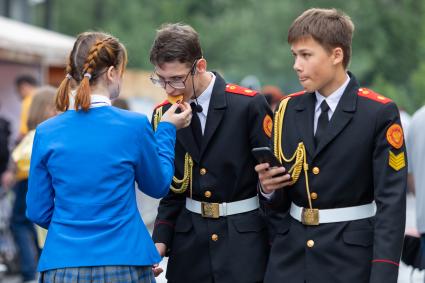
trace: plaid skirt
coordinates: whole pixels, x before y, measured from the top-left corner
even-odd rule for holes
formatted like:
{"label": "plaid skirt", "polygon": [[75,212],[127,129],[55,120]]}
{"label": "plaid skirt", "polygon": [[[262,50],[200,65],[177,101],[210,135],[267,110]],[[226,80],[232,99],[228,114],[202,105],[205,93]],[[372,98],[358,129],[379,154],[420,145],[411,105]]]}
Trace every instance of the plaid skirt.
{"label": "plaid skirt", "polygon": [[49,270],[40,273],[39,283],[155,283],[156,281],[150,266],[97,266],[95,267],[86,267],[64,268]]}

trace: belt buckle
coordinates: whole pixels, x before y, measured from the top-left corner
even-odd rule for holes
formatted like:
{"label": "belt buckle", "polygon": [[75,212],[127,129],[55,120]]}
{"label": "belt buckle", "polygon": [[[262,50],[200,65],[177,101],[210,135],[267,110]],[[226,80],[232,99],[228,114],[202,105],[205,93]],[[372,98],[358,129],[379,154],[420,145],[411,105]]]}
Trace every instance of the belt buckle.
{"label": "belt buckle", "polygon": [[301,219],[302,224],[309,226],[315,226],[319,225],[319,209],[307,208],[303,208],[302,211]]}
{"label": "belt buckle", "polygon": [[219,203],[214,203],[202,202],[201,205],[201,213],[202,217],[207,218],[219,218],[220,214],[219,207]]}

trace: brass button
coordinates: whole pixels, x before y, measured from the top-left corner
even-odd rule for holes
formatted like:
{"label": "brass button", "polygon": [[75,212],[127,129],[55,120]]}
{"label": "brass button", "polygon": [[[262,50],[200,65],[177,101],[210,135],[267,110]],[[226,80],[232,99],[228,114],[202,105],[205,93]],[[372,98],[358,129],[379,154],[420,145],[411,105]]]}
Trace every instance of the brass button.
{"label": "brass button", "polygon": [[308,240],[307,242],[307,246],[310,248],[312,248],[314,245],[315,244],[313,240]]}
{"label": "brass button", "polygon": [[219,237],[218,236],[217,234],[212,234],[211,237],[212,242],[213,241],[217,241]]}
{"label": "brass button", "polygon": [[311,193],[311,198],[312,200],[316,200],[318,198],[318,194],[314,192]]}
{"label": "brass button", "polygon": [[313,174],[317,175],[321,172],[320,171],[319,167],[314,167],[312,170]]}
{"label": "brass button", "polygon": [[211,191],[208,191],[208,190],[204,192],[204,196],[207,198],[210,198],[212,195]]}
{"label": "brass button", "polygon": [[201,175],[205,175],[207,172],[208,171],[204,168],[202,168],[201,167],[200,172]]}

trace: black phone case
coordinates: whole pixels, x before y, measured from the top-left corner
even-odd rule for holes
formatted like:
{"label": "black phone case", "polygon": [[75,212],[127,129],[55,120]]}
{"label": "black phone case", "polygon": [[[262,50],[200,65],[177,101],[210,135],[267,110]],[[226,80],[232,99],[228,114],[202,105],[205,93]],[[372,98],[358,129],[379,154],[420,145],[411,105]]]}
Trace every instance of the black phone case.
{"label": "black phone case", "polygon": [[259,148],[254,148],[252,149],[252,153],[259,164],[260,163],[269,163],[270,167],[278,167],[282,166],[282,165],[272,152],[270,148],[266,147],[257,147]]}

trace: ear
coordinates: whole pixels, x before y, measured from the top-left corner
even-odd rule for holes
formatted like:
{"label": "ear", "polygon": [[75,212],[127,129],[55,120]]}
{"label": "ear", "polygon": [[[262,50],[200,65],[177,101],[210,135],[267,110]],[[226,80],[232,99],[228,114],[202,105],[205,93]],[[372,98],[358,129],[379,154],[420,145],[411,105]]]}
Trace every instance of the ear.
{"label": "ear", "polygon": [[108,82],[114,81],[117,75],[117,71],[115,67],[114,66],[110,66],[107,71],[106,74],[106,75]]}
{"label": "ear", "polygon": [[337,47],[332,50],[333,62],[336,65],[342,63],[344,58],[344,53],[341,47]]}
{"label": "ear", "polygon": [[202,58],[198,60],[196,64],[194,69],[195,69],[197,73],[202,73],[206,72],[207,68],[207,61],[203,58]]}

